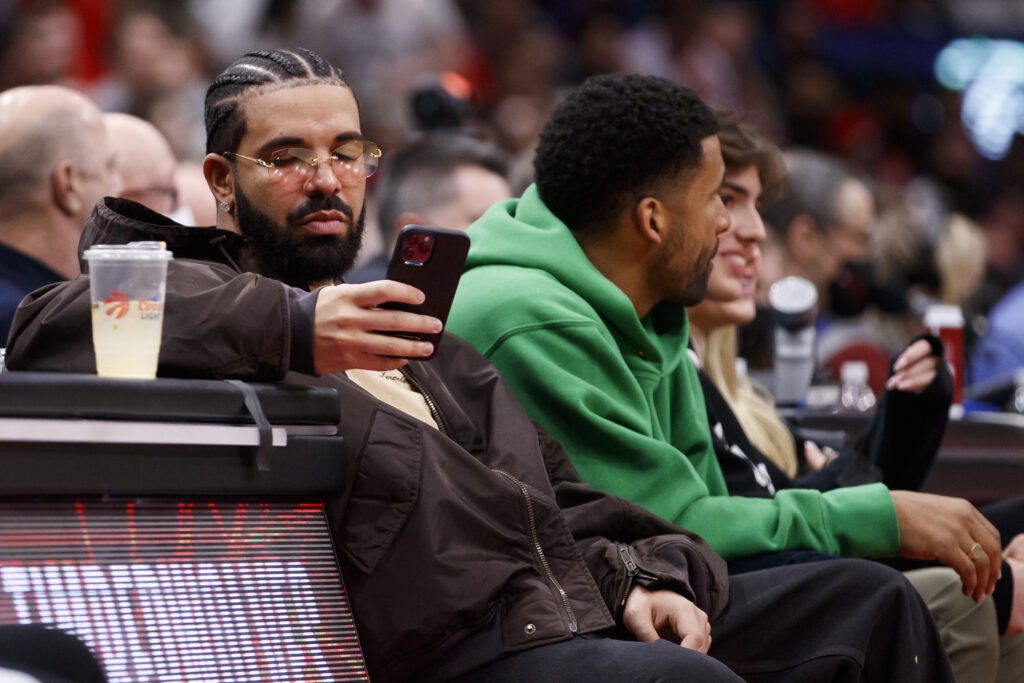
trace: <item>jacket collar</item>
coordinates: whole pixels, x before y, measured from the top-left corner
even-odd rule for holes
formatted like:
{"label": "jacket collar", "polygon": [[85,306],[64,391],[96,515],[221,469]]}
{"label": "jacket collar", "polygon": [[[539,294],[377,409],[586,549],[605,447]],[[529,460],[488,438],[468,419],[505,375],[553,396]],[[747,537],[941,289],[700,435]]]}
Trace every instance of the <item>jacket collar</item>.
{"label": "jacket collar", "polygon": [[97,244],[123,244],[134,241],[163,241],[176,258],[210,260],[235,266],[242,271],[256,271],[257,267],[246,238],[234,233],[212,227],[194,227],[182,225],[163,215],[133,201],[114,197],[106,197],[98,201],[85,224],[78,246],[79,260],[84,273],[88,270],[81,257],[84,251]]}

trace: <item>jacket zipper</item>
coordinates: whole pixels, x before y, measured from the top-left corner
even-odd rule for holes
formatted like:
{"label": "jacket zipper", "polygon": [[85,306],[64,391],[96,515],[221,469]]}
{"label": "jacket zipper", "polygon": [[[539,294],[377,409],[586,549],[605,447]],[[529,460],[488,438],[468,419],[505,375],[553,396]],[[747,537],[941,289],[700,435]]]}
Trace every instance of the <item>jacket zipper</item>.
{"label": "jacket zipper", "polygon": [[429,412],[437,425],[440,432],[449,437],[449,432],[438,408],[436,402],[420,381],[409,371],[407,366],[403,366],[399,370],[413,386],[423,397],[428,407]]}
{"label": "jacket zipper", "polygon": [[641,580],[655,583],[659,580],[658,576],[642,568],[637,564],[635,559],[629,546],[621,543],[618,548],[620,557],[626,569],[626,581],[622,590],[622,595],[618,603],[618,609],[620,613],[624,608],[632,589],[636,585],[644,585],[637,582]]}
{"label": "jacket zipper", "polygon": [[525,484],[512,475],[502,470],[494,469],[496,473],[508,479],[518,487],[526,503],[530,530],[535,550],[548,579],[558,591],[569,620],[568,625],[570,632],[577,633],[578,629],[578,623],[567,594],[554,575],[542,546],[540,542],[536,524],[536,520],[531,497]]}
{"label": "jacket zipper", "polygon": [[624,608],[632,588],[637,575],[641,572],[633,557],[628,546],[620,544],[619,549],[620,558],[623,562],[626,568],[627,578],[618,607],[620,613]]}

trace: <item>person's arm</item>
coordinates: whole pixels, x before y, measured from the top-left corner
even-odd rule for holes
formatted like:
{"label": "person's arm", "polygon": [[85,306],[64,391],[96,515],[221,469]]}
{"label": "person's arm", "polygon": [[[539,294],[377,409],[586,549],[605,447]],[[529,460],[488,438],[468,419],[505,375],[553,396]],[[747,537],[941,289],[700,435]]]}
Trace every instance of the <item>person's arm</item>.
{"label": "person's arm", "polygon": [[638,505],[596,489],[580,480],[560,445],[539,425],[537,431],[548,477],[555,492],[558,505],[583,557],[603,594],[610,611],[621,621],[629,598],[636,586],[676,593],[704,612],[715,615],[725,607],[728,595],[726,563],[698,536],[650,513]]}
{"label": "person's arm", "polygon": [[[240,275],[223,266],[191,261],[172,261],[168,267],[164,315],[158,374],[164,376],[204,377],[279,380],[287,370],[290,351],[288,300],[282,283],[249,273]],[[73,280],[34,292],[24,300],[16,313],[7,354],[7,366],[13,370],[96,373],[91,328],[91,303],[88,275],[82,275]]]}
{"label": "person's arm", "polygon": [[[529,413],[561,442],[581,477],[596,487],[635,502],[656,514],[702,536],[721,555],[728,558],[786,549],[804,548],[851,556],[894,554],[899,546],[896,519],[888,491],[882,486],[862,487],[823,494],[817,491],[795,490],[782,492],[773,500],[728,497],[722,477],[707,441],[707,422],[694,371],[691,387],[675,386],[676,395],[656,394],[656,400],[665,402],[675,419],[669,424],[658,424],[658,418],[607,330],[598,325],[577,324],[529,330],[507,336],[487,352],[501,371]],[[698,404],[687,403],[694,395],[689,390],[697,392]],[[644,381],[658,382],[653,375]]]}
{"label": "person's arm", "polygon": [[[696,373],[691,364],[684,367],[688,377],[678,378],[672,397],[654,390],[654,401],[669,405],[672,419],[661,422],[607,331],[597,325],[568,325],[555,328],[546,327],[508,335],[489,352],[528,412],[560,441],[582,478],[600,489],[634,501],[658,515],[704,537],[712,548],[726,559],[776,550],[811,549],[849,557],[899,555],[916,559],[935,559],[955,569],[964,581],[965,591],[978,599],[992,591],[999,573],[999,534],[971,504],[961,499],[904,491],[891,492],[882,484],[840,488],[826,493],[803,489],[784,490],[771,499],[729,497],[707,438],[707,422]],[[981,555],[968,556],[975,543],[981,545]]]}
{"label": "person's arm", "polygon": [[[232,378],[267,381],[281,380],[288,370],[324,374],[352,368],[391,369],[406,364],[404,358],[426,355],[431,351],[428,344],[375,332],[379,330],[436,331],[441,323],[432,317],[375,308],[384,301],[421,302],[423,294],[409,285],[387,281],[358,285],[339,285],[308,292],[253,273],[237,273],[219,264],[182,260],[169,263],[158,376]],[[92,345],[89,283],[87,274],[73,280],[40,290],[27,297],[16,314],[6,358],[9,369],[95,373],[95,357]]]}

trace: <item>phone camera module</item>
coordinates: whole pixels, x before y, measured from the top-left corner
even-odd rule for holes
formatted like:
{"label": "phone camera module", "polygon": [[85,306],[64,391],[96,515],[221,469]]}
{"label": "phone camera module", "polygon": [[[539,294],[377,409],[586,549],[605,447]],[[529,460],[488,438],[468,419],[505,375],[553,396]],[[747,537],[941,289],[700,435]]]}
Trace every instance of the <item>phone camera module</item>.
{"label": "phone camera module", "polygon": [[419,233],[413,233],[405,237],[403,243],[401,253],[403,260],[409,263],[422,264],[428,260],[432,252],[434,239],[431,235]]}

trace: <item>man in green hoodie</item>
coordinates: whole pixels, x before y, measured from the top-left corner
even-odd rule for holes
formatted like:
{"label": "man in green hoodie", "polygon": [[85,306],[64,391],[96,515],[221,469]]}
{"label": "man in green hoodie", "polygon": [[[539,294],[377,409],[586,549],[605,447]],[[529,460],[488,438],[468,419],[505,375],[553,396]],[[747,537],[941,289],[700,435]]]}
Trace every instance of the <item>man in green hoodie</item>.
{"label": "man in green hoodie", "polygon": [[829,491],[785,490],[771,499],[730,497],[713,451],[698,376],[686,353],[688,330],[685,308],[703,298],[719,234],[730,226],[719,192],[724,174],[714,114],[691,90],[651,76],[615,75],[592,78],[562,100],[542,133],[534,164],[537,182],[519,198],[495,205],[469,230],[472,246],[448,327],[468,340],[498,367],[530,415],[561,441],[584,481],[633,501],[703,536],[726,560],[780,551],[808,550],[855,557],[901,556],[942,561],[960,573],[965,592],[979,599],[993,588],[1000,565],[1000,545],[997,531],[967,501],[913,492],[891,491],[879,484]]}

